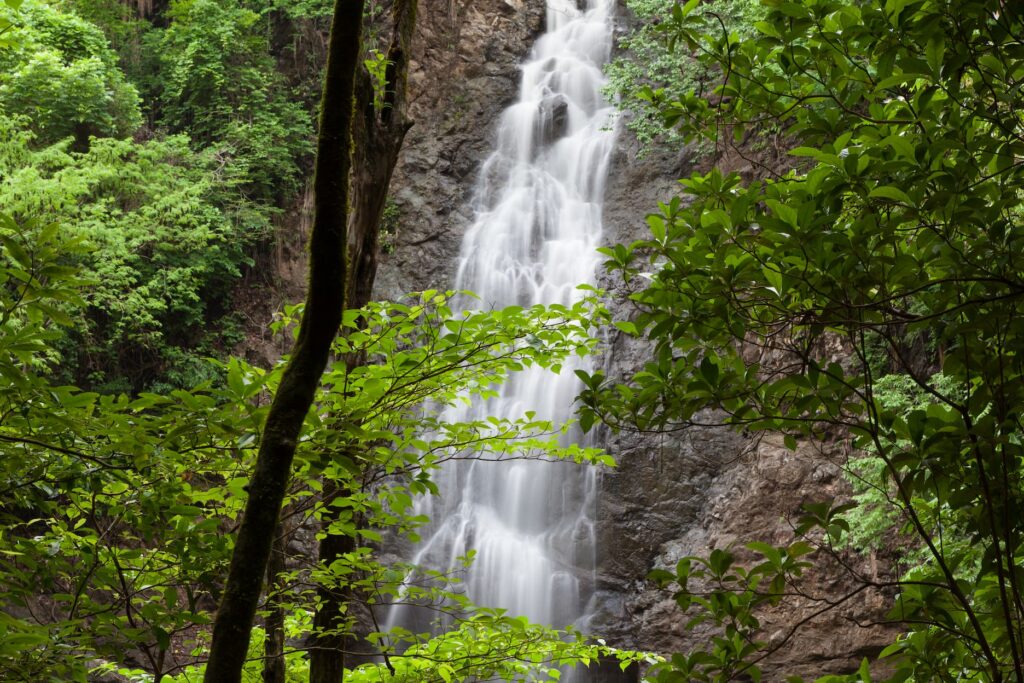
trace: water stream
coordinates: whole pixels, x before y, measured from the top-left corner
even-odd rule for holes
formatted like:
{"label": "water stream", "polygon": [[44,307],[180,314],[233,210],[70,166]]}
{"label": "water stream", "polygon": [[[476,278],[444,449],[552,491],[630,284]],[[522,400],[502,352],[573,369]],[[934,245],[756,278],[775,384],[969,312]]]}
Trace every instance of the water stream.
{"label": "water stream", "polygon": [[[605,180],[615,137],[615,111],[600,94],[605,81],[601,68],[611,52],[615,0],[588,0],[580,10],[575,0],[547,0],[547,31],[538,40],[523,67],[519,100],[505,110],[498,126],[495,149],[482,167],[474,197],[475,222],[464,237],[455,288],[477,292],[482,307],[548,303],[568,304],[579,299],[578,284],[595,283]],[[466,593],[475,604],[500,607],[540,623],[560,627],[580,622],[586,615],[593,588],[595,553],[594,512],[596,472],[573,464],[531,461],[493,462],[449,462],[436,477],[442,495],[422,503],[432,521],[412,559],[415,563],[443,570],[460,566],[456,558],[475,548],[477,557],[465,580]],[[518,419],[528,409],[559,424],[571,417],[579,383],[572,370],[587,367],[587,360],[577,360],[557,375],[541,370],[521,372],[505,385],[499,398],[450,413],[450,420],[474,420],[490,415]]]}

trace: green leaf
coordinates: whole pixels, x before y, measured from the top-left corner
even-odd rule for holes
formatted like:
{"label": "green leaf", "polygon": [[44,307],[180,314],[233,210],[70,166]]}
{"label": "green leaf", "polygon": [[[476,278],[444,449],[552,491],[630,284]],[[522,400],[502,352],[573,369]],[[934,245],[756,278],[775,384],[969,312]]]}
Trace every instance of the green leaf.
{"label": "green leaf", "polygon": [[910,197],[904,191],[892,186],[882,186],[873,188],[870,192],[868,196],[872,198],[880,198],[889,199],[903,204],[910,205],[912,204]]}

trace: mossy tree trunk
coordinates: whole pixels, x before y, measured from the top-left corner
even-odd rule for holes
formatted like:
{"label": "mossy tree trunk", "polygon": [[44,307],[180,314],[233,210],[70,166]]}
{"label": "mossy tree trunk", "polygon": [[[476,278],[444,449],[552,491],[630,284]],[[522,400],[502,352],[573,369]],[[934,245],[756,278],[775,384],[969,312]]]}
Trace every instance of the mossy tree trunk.
{"label": "mossy tree trunk", "polygon": [[[387,55],[386,92],[375,95],[373,82],[365,66],[360,72],[356,87],[356,117],[353,124],[354,160],[351,188],[353,202],[348,231],[348,251],[353,274],[348,283],[348,300],[352,308],[362,307],[370,301],[378,263],[381,225],[391,179],[405,135],[411,125],[407,117],[406,92],[410,51],[417,11],[417,0],[396,0],[392,8],[391,39]],[[347,586],[322,586],[318,588],[319,607],[314,617],[314,627],[317,633],[310,655],[310,683],[337,683],[342,680],[347,650],[349,606],[355,596]],[[327,565],[355,550],[355,539],[350,536],[331,534],[322,539],[319,549],[320,563]],[[332,515],[343,509],[330,504],[332,499],[351,494],[345,488],[324,483],[324,527],[333,521]],[[348,362],[351,368],[363,362],[364,358],[349,358]]]}
{"label": "mossy tree trunk", "polygon": [[263,683],[286,683],[286,664],[284,658],[285,632],[284,628],[285,612],[280,600],[280,592],[286,588],[280,580],[280,576],[286,569],[288,527],[286,514],[276,528],[266,575],[268,596],[267,601],[268,613],[264,620],[265,637],[264,646],[264,658],[262,674]]}
{"label": "mossy tree trunk", "polygon": [[314,183],[315,210],[310,242],[310,265],[309,286],[299,335],[275,396],[265,424],[242,523],[239,530],[225,588],[215,621],[210,655],[204,679],[206,683],[239,683],[277,524],[301,428],[311,406],[342,318],[347,287],[346,235],[349,218],[349,178],[352,161],[352,128],[356,74],[361,55],[360,46],[364,0],[336,0],[328,50],[328,60],[322,101]]}
{"label": "mossy tree trunk", "polygon": [[391,16],[392,25],[390,43],[388,48],[385,92],[376,97],[373,80],[365,67],[360,70],[356,86],[356,117],[353,122],[354,158],[351,182],[352,202],[348,236],[349,260],[353,272],[348,284],[348,299],[352,308],[361,307],[370,301],[380,252],[380,233],[391,180],[405,136],[412,124],[407,115],[407,87],[410,52],[416,21],[418,0],[395,0]]}

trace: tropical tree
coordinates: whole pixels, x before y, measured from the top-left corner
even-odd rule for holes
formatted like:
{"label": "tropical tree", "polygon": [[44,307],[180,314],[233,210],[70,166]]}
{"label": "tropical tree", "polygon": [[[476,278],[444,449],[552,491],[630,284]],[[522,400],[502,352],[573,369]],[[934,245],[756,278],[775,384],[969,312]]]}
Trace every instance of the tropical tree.
{"label": "tropical tree", "polygon": [[[676,6],[658,27],[673,50],[687,50],[719,76],[712,91],[675,97],[652,84],[640,88],[639,96],[659,109],[666,124],[721,151],[768,127],[780,127],[791,141],[792,167],[752,182],[715,170],[683,180],[687,200],[673,199],[649,217],[650,238],[606,250],[611,268],[622,274],[639,313],[619,327],[654,342],[654,358],[630,379],[586,376],[584,420],[603,419],[615,427],[670,431],[711,424],[781,432],[791,447],[801,438],[826,439],[839,426],[858,448],[882,463],[870,484],[920,551],[912,569],[894,579],[895,605],[883,620],[900,625],[904,633],[884,652],[897,666],[893,680],[1022,680],[1024,676],[1024,532],[1021,429],[1024,406],[1024,261],[1024,163],[1024,94],[1024,20],[1019,5],[972,0],[770,0],[756,40],[739,41],[692,1]],[[731,555],[687,560],[663,580],[678,583],[680,604],[712,615],[724,630],[706,649],[677,658],[661,672],[661,680],[722,680],[758,674],[757,664],[769,650],[750,602],[783,600],[787,580],[803,571],[804,547],[758,548],[762,563],[739,572]],[[838,544],[858,515],[836,501],[810,504],[797,528],[825,547]],[[909,402],[880,397],[881,379],[897,373],[921,395]],[[706,594],[689,576],[696,567],[715,589]]]}

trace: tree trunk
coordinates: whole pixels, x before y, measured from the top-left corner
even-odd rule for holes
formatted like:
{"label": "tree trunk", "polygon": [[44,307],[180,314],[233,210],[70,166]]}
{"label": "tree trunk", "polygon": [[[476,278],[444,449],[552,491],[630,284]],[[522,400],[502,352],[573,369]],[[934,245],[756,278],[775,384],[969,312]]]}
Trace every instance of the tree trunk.
{"label": "tree trunk", "polygon": [[407,83],[410,52],[417,14],[418,0],[395,0],[392,10],[393,30],[387,57],[387,88],[380,111],[376,109],[372,80],[365,67],[360,70],[356,88],[356,117],[353,123],[353,174],[351,180],[352,209],[348,229],[349,259],[353,272],[348,284],[348,300],[352,309],[362,307],[371,300],[379,253],[379,236],[390,183],[405,136],[412,123],[407,117]]}
{"label": "tree trunk", "polygon": [[285,634],[284,629],[284,611],[280,604],[280,592],[284,587],[279,582],[279,575],[286,570],[287,523],[282,519],[276,530],[267,569],[267,582],[273,597],[268,597],[269,613],[264,622],[265,637],[264,648],[264,657],[262,677],[263,683],[286,683],[286,666],[284,655]]}
{"label": "tree trunk", "polygon": [[[347,635],[349,630],[347,623],[347,606],[352,594],[350,586],[332,586],[318,585],[317,592],[319,603],[313,619],[314,636],[310,656],[309,683],[341,683],[344,673]],[[319,543],[319,557],[321,565],[328,565],[345,554],[355,550],[355,539],[350,535],[329,534]],[[324,501],[325,505],[322,522],[325,529],[336,517],[336,509],[328,503],[339,497],[349,494],[346,489],[337,487],[333,482],[324,481]]]}
{"label": "tree trunk", "polygon": [[[353,125],[354,160],[351,190],[353,202],[349,225],[348,253],[353,272],[348,284],[348,299],[351,308],[359,308],[370,302],[378,262],[381,219],[386,203],[389,185],[405,135],[411,125],[406,116],[406,90],[410,47],[415,26],[417,0],[396,0],[392,10],[393,32],[388,54],[387,90],[383,98],[384,108],[376,109],[372,82],[365,68],[361,69],[356,91],[357,115]],[[310,653],[310,683],[338,683],[343,680],[347,637],[344,621],[348,615],[346,604],[352,601],[352,591],[346,587],[322,586],[317,589],[320,605],[314,618],[314,646]],[[356,547],[354,537],[329,535],[320,542],[319,557],[321,564],[328,565]],[[325,483],[323,525],[328,526],[340,508],[329,504],[336,497],[350,495],[350,491]],[[350,369],[364,360],[349,358]]]}
{"label": "tree trunk", "polygon": [[361,55],[360,45],[364,0],[335,0],[326,74],[321,109],[314,186],[315,210],[310,242],[310,280],[299,335],[267,417],[244,514],[234,550],[222,600],[214,624],[211,651],[204,679],[205,683],[239,683],[270,552],[271,545],[288,481],[300,431],[313,400],[341,321],[347,287],[346,236],[349,213],[349,176],[352,159],[352,126],[356,69]]}

